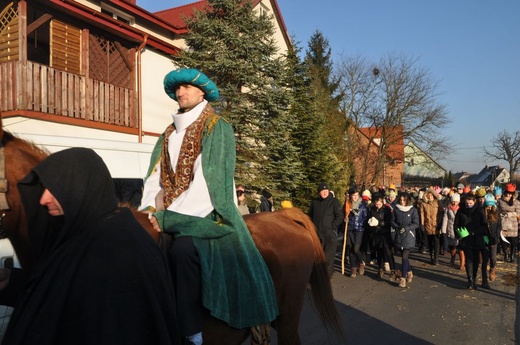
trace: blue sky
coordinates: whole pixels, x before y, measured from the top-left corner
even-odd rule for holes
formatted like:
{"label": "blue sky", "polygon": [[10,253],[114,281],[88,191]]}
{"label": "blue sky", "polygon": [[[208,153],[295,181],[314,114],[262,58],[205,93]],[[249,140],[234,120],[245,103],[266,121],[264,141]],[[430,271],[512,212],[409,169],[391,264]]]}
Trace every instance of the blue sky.
{"label": "blue sky", "polygon": [[[329,40],[333,60],[339,60],[341,55],[362,56],[376,62],[384,55],[394,52],[418,59],[417,65],[429,69],[432,77],[439,82],[439,102],[445,104],[453,123],[442,130],[453,148],[451,156],[440,162],[443,167],[455,173],[459,171],[478,172],[487,164],[510,168],[505,161],[491,161],[482,154],[482,147],[488,145],[490,140],[504,129],[512,133],[520,129],[520,0],[439,0],[435,1],[415,0],[322,0],[318,1],[302,0],[277,0],[289,34],[306,50],[309,38],[318,29]],[[137,4],[151,12],[187,4],[193,1],[138,0]]]}

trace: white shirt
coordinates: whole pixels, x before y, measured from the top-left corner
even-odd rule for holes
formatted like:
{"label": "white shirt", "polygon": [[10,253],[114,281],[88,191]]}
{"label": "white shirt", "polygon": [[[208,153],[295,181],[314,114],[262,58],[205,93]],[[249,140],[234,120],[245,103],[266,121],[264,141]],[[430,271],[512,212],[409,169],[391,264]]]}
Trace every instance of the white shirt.
{"label": "white shirt", "polygon": [[[215,208],[212,204],[206,182],[203,175],[202,160],[202,156],[199,154],[194,163],[193,171],[194,177],[190,184],[189,188],[177,197],[167,208],[168,210],[187,215],[202,217],[206,217]],[[197,119],[207,104],[206,99],[188,112],[182,113],[176,113],[172,115],[176,130],[169,136],[168,148],[173,169],[176,173],[177,161],[180,154],[180,150],[187,127]],[[161,190],[160,177],[160,160],[144,183],[143,195],[140,208],[141,210],[150,207],[156,208],[155,198]]]}

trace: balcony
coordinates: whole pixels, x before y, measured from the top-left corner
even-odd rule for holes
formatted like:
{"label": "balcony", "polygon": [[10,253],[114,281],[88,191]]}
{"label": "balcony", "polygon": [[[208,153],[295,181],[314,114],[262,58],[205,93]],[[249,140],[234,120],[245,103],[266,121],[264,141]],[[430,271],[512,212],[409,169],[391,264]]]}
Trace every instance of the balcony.
{"label": "balcony", "polygon": [[35,112],[56,115],[66,118],[90,121],[94,123],[120,126],[129,129],[137,128],[137,117],[135,109],[135,98],[134,91],[72,73],[67,72],[34,62],[10,61],[0,63],[0,112],[14,111]]}

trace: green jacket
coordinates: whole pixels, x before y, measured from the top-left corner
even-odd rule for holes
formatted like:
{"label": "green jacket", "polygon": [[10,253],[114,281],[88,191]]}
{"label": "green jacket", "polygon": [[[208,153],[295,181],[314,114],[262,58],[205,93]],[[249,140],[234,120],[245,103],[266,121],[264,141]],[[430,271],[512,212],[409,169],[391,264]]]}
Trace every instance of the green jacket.
{"label": "green jacket", "polygon": [[[215,114],[206,123],[202,141],[202,162],[203,172],[208,188],[214,211],[205,218],[186,215],[166,210],[155,213],[161,228],[175,237],[184,236],[192,236],[201,260],[202,284],[202,295],[203,305],[210,310],[210,314],[236,328],[245,328],[268,323],[276,318],[278,314],[277,302],[273,284],[268,268],[256,247],[244,221],[233,200],[235,159],[236,155],[234,135],[231,125]],[[149,175],[161,157],[163,134],[158,140],[152,154]]]}

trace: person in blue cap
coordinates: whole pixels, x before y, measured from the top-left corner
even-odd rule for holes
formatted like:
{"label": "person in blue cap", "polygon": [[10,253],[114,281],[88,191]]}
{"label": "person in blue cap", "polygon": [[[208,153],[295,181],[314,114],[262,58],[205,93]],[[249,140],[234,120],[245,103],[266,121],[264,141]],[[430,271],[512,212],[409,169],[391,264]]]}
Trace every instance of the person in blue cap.
{"label": "person in blue cap", "polygon": [[236,151],[234,133],[230,124],[217,114],[209,103],[220,98],[216,84],[198,69],[184,68],[168,73],[164,79],[164,90],[180,107],[173,115],[173,121],[159,138],[152,154],[149,170],[145,181],[140,210],[148,212],[155,229],[171,235],[174,240],[168,254],[175,288],[180,332],[189,344],[202,344],[202,318],[207,312],[233,327],[241,329],[269,324],[278,314],[277,303],[273,283],[266,264],[257,249],[243,219],[236,206],[234,180]]}

